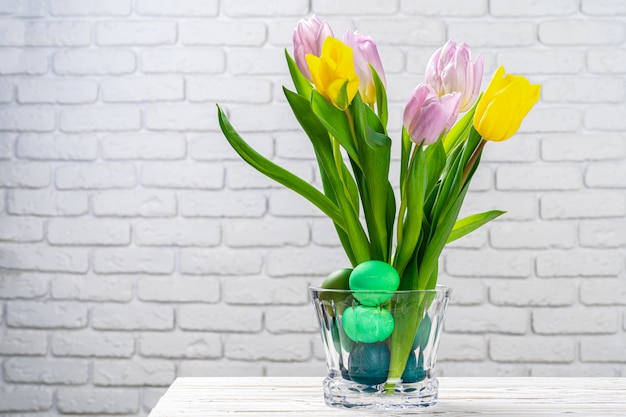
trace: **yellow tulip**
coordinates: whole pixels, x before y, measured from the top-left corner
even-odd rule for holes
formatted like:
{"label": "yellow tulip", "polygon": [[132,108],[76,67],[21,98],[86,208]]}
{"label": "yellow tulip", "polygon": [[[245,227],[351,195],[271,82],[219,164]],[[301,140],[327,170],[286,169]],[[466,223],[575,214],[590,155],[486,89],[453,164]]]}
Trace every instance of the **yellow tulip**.
{"label": "yellow tulip", "polygon": [[531,84],[525,77],[511,74],[505,74],[504,66],[499,66],[477,106],[473,120],[474,127],[485,140],[502,141],[508,139],[516,133],[524,118],[539,99],[541,86],[537,84]]}
{"label": "yellow tulip", "polygon": [[328,99],[333,105],[341,110],[345,110],[351,102],[358,91],[359,85],[359,78],[355,71],[353,49],[334,37],[327,37],[322,46],[322,52],[320,57],[310,54],[306,54],[306,61],[311,74],[313,83],[318,92]]}

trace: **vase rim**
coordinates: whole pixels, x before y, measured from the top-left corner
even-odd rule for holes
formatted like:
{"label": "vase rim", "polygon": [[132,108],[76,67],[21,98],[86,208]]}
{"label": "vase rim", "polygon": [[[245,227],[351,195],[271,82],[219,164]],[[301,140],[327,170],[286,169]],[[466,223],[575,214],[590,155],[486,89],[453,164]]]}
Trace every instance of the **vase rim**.
{"label": "vase rim", "polygon": [[391,293],[398,294],[421,293],[445,293],[449,295],[453,289],[451,287],[443,285],[436,285],[435,289],[413,290],[398,290],[394,291],[382,290],[356,290],[334,289],[330,289],[322,288],[318,286],[309,286],[310,291],[322,292],[345,293],[353,293],[358,291],[360,293]]}

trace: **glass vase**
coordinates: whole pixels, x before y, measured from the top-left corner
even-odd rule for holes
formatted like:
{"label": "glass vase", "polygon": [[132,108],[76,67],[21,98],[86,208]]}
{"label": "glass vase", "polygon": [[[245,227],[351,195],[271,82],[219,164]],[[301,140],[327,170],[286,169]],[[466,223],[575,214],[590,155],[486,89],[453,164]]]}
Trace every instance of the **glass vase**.
{"label": "glass vase", "polygon": [[445,314],[451,291],[448,287],[438,286],[432,290],[397,291],[393,292],[371,291],[333,290],[311,287],[310,290],[318,319],[325,352],[328,372],[323,384],[325,401],[328,406],[346,408],[361,408],[386,410],[409,409],[436,405],[438,396],[438,381],[435,375],[436,355]]}

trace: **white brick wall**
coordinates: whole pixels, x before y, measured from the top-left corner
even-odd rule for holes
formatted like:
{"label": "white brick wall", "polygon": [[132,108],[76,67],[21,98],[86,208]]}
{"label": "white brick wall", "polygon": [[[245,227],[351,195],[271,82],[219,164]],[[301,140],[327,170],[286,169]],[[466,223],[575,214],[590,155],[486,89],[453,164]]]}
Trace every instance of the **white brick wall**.
{"label": "white brick wall", "polygon": [[514,139],[500,144],[489,144],[462,213],[499,208],[509,212],[484,229],[455,243],[442,255],[440,282],[455,287],[441,346],[439,368],[442,375],[626,376],[626,3],[622,0],[349,0],[293,0],[273,3],[250,0],[0,0],[0,415],[116,414],[145,416],[175,376],[322,375],[324,355],[306,290],[334,268],[348,266],[330,222],[306,201],[261,176],[242,163],[219,132],[214,103],[221,103],[241,132],[258,151],[315,184],[320,184],[311,147],[285,104],[280,85],[290,85],[282,49],[290,47],[291,31],[299,19],[315,13],[329,20],[339,35],[345,27],[373,35],[385,62],[391,106],[391,130],[397,133],[404,100],[422,77],[429,55],[448,38],[467,42],[484,53],[487,72],[501,65],[543,84],[542,98]]}

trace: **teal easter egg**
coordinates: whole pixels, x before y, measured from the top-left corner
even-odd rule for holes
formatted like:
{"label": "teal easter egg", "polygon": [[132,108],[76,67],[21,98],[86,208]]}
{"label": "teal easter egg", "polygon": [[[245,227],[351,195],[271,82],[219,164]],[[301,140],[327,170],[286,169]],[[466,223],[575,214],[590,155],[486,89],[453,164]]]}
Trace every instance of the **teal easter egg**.
{"label": "teal easter egg", "polygon": [[422,380],[426,377],[426,372],[423,365],[423,355],[420,351],[419,358],[417,358],[415,352],[411,352],[409,357],[404,371],[402,375],[402,381],[406,383],[411,383],[418,382]]}
{"label": "teal easter egg", "polygon": [[355,382],[368,385],[376,385],[386,382],[390,361],[390,353],[386,343],[358,343],[353,350],[349,357],[348,368],[350,379]]}
{"label": "teal easter egg", "polygon": [[363,304],[369,306],[377,306],[389,300],[394,295],[391,293],[398,289],[400,282],[400,278],[396,270],[389,264],[381,261],[371,260],[362,263],[355,267],[349,278],[349,287],[354,293],[354,297]]}
{"label": "teal easter egg", "polygon": [[432,322],[427,313],[420,322],[415,338],[413,343],[412,350],[416,350],[419,347],[422,352],[427,346],[431,331],[432,326]]}
{"label": "teal easter egg", "polygon": [[372,307],[357,305],[358,306],[346,308],[342,317],[342,327],[348,337],[355,342],[373,343],[382,341],[388,338],[394,330],[394,320],[392,314],[384,308]]}

